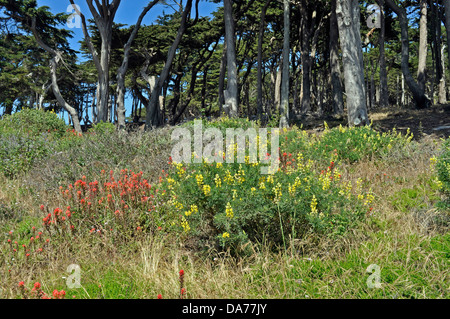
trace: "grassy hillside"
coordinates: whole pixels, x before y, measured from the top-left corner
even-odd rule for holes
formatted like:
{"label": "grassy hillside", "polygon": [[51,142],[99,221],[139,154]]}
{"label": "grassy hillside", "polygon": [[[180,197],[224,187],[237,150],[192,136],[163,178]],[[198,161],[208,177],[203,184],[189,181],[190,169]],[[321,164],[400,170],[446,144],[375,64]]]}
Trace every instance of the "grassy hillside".
{"label": "grassy hillside", "polygon": [[[450,219],[447,196],[450,183],[448,158],[449,142],[433,137],[417,139],[409,133],[385,132],[369,127],[347,129],[341,126],[330,128],[324,122],[324,130],[311,132],[295,127],[281,131],[279,150],[267,152],[280,159],[279,170],[272,175],[260,174],[261,158],[257,163],[227,164],[208,163],[188,164],[174,163],[170,158],[173,145],[170,128],[149,132],[118,133],[108,124],[98,125],[81,137],[68,129],[52,113],[31,113],[27,111],[0,120],[0,273],[0,298],[60,297],[63,290],[66,299],[109,298],[180,298],[180,270],[184,271],[183,279],[184,297],[191,298],[450,298]],[[223,130],[230,127],[258,128],[258,123],[223,118],[203,125]],[[67,287],[74,276],[67,267],[75,264],[81,268],[79,289]],[[193,122],[183,126],[190,129]]]}

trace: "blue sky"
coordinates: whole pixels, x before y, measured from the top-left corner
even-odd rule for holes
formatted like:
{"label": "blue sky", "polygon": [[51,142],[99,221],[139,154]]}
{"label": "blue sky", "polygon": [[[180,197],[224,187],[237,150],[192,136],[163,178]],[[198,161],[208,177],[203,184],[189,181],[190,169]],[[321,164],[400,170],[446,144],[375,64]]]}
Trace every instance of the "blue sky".
{"label": "blue sky", "polygon": [[[115,18],[116,23],[131,25],[135,24],[143,8],[148,4],[149,0],[122,0]],[[175,12],[173,8],[177,8],[177,4],[172,0],[167,0],[168,5],[158,4],[153,7],[147,14],[142,23],[142,25],[151,25],[164,12],[168,14]],[[73,11],[69,0],[37,0],[39,6],[48,6],[53,13],[67,12],[72,13]],[[205,0],[201,0],[199,6],[199,16],[208,16],[217,9],[218,5]],[[79,41],[83,40],[83,33],[81,28],[71,28],[73,32],[73,38],[69,40],[72,49],[79,51],[80,47]],[[87,19],[93,18],[85,0],[75,0],[75,4],[79,5],[80,9]],[[126,98],[126,116],[129,116],[131,112],[131,101]],[[68,120],[66,114],[65,119],[67,123]]]}
{"label": "blue sky", "polygon": [[[149,0],[122,0],[117,13],[116,16],[115,22],[123,24],[131,25],[135,24],[143,8],[148,4]],[[173,8],[178,8],[174,0],[168,0],[165,2],[169,5],[158,4],[153,7],[147,14],[143,21],[143,25],[150,25],[164,12],[168,14],[175,12]],[[73,12],[69,0],[38,0],[38,6],[50,6],[52,13]],[[200,16],[206,16],[215,11],[218,5],[205,0],[200,0],[199,9]],[[83,37],[82,29],[76,28],[72,28],[74,38],[70,40],[71,45],[74,50],[79,50],[79,42]],[[81,10],[88,20],[93,17],[92,16],[85,0],[75,0],[75,4],[79,5]]]}

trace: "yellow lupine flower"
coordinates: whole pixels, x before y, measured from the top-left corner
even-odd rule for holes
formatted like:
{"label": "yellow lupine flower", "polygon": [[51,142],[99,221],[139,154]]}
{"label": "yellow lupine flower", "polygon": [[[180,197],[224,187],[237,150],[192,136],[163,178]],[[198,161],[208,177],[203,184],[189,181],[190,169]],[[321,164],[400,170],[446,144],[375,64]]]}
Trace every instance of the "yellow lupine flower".
{"label": "yellow lupine flower", "polygon": [[230,218],[230,219],[234,217],[234,213],[230,203],[228,202],[226,206],[226,217]]}
{"label": "yellow lupine flower", "polygon": [[174,189],[173,188],[173,184],[175,184],[175,180],[171,178],[168,178],[167,181],[169,183],[168,188],[170,190]]}
{"label": "yellow lupine flower", "polygon": [[310,214],[314,216],[317,215],[318,211],[317,209],[317,205],[318,203],[316,198],[315,195],[313,195],[310,207],[311,207],[311,212]]}
{"label": "yellow lupine flower", "polygon": [[351,195],[352,188],[352,184],[351,181],[348,181],[347,186],[346,184],[345,190],[344,192],[348,199],[350,199]]}
{"label": "yellow lupine flower", "polygon": [[438,188],[441,189],[443,188],[443,184],[442,181],[438,180],[440,179],[436,177],[435,180],[434,180]]}
{"label": "yellow lupine flower", "polygon": [[273,190],[275,196],[274,198],[274,202],[277,203],[278,203],[281,198],[282,194],[282,186],[279,182],[272,190]]}
{"label": "yellow lupine flower", "polygon": [[214,179],[215,183],[215,184],[217,188],[220,188],[222,184],[222,182],[219,175],[217,173]]}
{"label": "yellow lupine flower", "polygon": [[211,192],[211,187],[208,185],[203,185],[203,191],[205,196],[209,196]]}
{"label": "yellow lupine flower", "polygon": [[366,196],[366,200],[364,204],[366,206],[370,204],[374,201],[375,197],[371,194],[367,194]]}
{"label": "yellow lupine flower", "polygon": [[331,184],[331,171],[326,171],[328,172],[325,172],[319,176],[319,180],[322,184],[322,189],[325,190],[329,189]]}
{"label": "yellow lupine flower", "polygon": [[339,171],[337,170],[339,169],[335,169],[334,172],[334,179],[338,181],[341,177],[341,175]]}
{"label": "yellow lupine flower", "polygon": [[183,209],[183,205],[179,202],[178,201],[174,201],[174,205],[178,210],[182,210]]}
{"label": "yellow lupine flower", "polygon": [[430,158],[430,169],[434,169],[435,166],[437,162],[437,158],[434,156]]}
{"label": "yellow lupine flower", "polygon": [[185,218],[183,216],[182,219],[181,225],[183,228],[185,232],[189,232],[191,228],[190,228],[189,224]]}
{"label": "yellow lupine flower", "polygon": [[227,232],[226,232],[222,234],[222,237],[225,238],[229,238],[230,236],[231,235]]}
{"label": "yellow lupine flower", "polygon": [[201,175],[196,175],[196,180],[199,187],[201,187],[203,183],[204,177],[203,179],[203,175],[199,174]]}
{"label": "yellow lupine flower", "polygon": [[228,169],[226,172],[226,175],[224,179],[229,185],[233,183],[234,180],[232,175],[231,174],[231,173]]}
{"label": "yellow lupine flower", "polygon": [[295,186],[291,186],[290,182],[288,186],[288,191],[290,196],[295,196]]}
{"label": "yellow lupine flower", "polygon": [[181,178],[185,174],[185,170],[183,169],[183,165],[182,163],[178,163],[174,165],[176,165],[177,173],[177,175]]}

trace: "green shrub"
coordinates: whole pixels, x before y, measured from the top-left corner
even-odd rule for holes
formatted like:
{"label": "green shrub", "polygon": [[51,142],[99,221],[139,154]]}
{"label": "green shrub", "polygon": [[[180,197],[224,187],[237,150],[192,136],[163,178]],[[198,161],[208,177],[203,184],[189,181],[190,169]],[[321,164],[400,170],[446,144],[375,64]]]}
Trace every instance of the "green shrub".
{"label": "green shrub", "polygon": [[439,158],[433,157],[430,160],[432,165],[435,164],[435,168],[437,175],[437,182],[439,186],[444,199],[437,204],[440,208],[446,209],[450,209],[450,137],[444,141],[438,157]]}
{"label": "green shrub", "polygon": [[442,148],[441,153],[437,160],[436,165],[436,169],[439,181],[442,183],[442,190],[446,195],[450,194],[450,138],[444,142]]}
{"label": "green shrub", "polygon": [[67,126],[62,119],[58,118],[55,113],[31,109],[25,109],[20,112],[10,115],[4,116],[0,121],[0,172],[9,177],[13,177],[20,173],[28,171],[35,161],[42,158],[55,151],[59,151],[71,145],[67,143],[67,138],[72,138]]}
{"label": "green shrub", "polygon": [[[211,120],[201,119],[203,129],[214,128],[218,128],[222,133],[225,137],[227,127],[228,128],[236,129],[241,128],[246,131],[249,128],[257,128],[258,126],[256,122],[252,122],[245,118],[231,118],[227,116],[223,116],[218,118],[212,119]],[[191,128],[194,126],[195,121],[190,121],[182,125],[182,127],[186,127]]]}
{"label": "green shrub", "polygon": [[9,115],[4,116],[0,121],[0,132],[3,133],[7,132],[16,133],[21,133],[30,136],[35,136],[44,133],[51,133],[52,136],[56,137],[60,137],[64,135],[67,129],[66,123],[53,112],[47,112],[42,110],[30,109],[23,109],[22,111]]}
{"label": "green shrub", "polygon": [[116,128],[114,124],[107,122],[101,122],[94,125],[93,126],[90,130],[91,134],[92,133],[103,135],[113,134],[115,132]]}
{"label": "green shrub", "polygon": [[337,156],[341,161],[346,161],[350,163],[356,162],[366,158],[379,157],[387,156],[393,149],[400,149],[410,143],[413,136],[408,133],[404,136],[400,133],[397,133],[395,129],[391,132],[387,133],[381,133],[374,130],[369,126],[345,128],[341,126],[330,130],[325,122],[325,130],[322,135],[314,136],[310,136],[305,132],[295,127],[291,130],[284,131],[281,141],[281,146],[288,152],[294,153],[299,151],[303,153],[305,157],[316,161],[320,161],[323,164]]}
{"label": "green shrub", "polygon": [[[356,189],[350,185],[341,183],[340,171],[332,164],[322,171],[313,170],[314,163],[310,160],[304,160],[300,154],[296,159],[291,159],[292,155],[283,152],[280,156],[282,165],[274,175],[261,175],[261,163],[227,164],[216,163],[190,164],[173,163],[164,187],[171,196],[165,208],[160,211],[159,220],[165,219],[163,225],[185,234],[187,238],[193,239],[200,245],[211,242],[236,252],[248,242],[256,243],[268,240],[275,245],[286,246],[290,238],[300,238],[310,231],[333,237],[342,235],[371,212],[370,204],[374,199],[371,194],[362,194],[360,187]],[[283,156],[291,160],[286,161]]]}

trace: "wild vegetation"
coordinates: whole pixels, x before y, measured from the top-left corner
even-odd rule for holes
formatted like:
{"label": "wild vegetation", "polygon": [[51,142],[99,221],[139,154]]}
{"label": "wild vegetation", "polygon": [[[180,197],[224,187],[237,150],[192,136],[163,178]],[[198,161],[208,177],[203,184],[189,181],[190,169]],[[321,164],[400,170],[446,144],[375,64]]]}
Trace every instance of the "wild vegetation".
{"label": "wild vegetation", "polygon": [[[184,271],[183,298],[449,298],[449,254],[450,248],[448,202],[448,142],[436,139],[426,142],[395,131],[381,133],[370,127],[327,127],[317,135],[296,127],[282,130],[280,138],[280,168],[274,175],[262,175],[256,163],[232,164],[222,163],[185,164],[170,162],[170,129],[147,133],[141,132],[131,133],[133,138],[115,131],[113,126],[98,125],[85,135],[72,134],[53,113],[29,110],[1,119],[2,130],[15,131],[18,124],[32,115],[35,121],[27,126],[32,136],[59,136],[46,139],[46,152],[41,152],[42,144],[36,143],[29,146],[37,156],[14,175],[3,176],[0,189],[2,228],[0,236],[2,279],[0,285],[3,298],[104,298],[169,298],[180,298],[179,269]],[[68,265],[79,265],[81,272],[81,288],[67,288]],[[369,288],[367,284],[370,274],[366,270],[372,263],[380,267],[381,289]],[[235,119],[222,118],[209,124],[221,128],[232,127]],[[13,152],[2,155],[2,164],[18,156]],[[240,120],[243,125],[253,126],[258,124]],[[2,134],[2,142],[10,137]]]}
{"label": "wild vegetation", "polygon": [[[61,13],[37,0],[0,0],[0,298],[49,299],[143,298],[251,298],[423,298],[450,298],[450,129],[447,82],[450,68],[450,1],[404,0],[319,0],[209,0],[215,7],[206,13],[200,1],[134,1],[133,11],[141,5],[136,21],[119,21],[131,1],[68,1],[69,11]],[[270,140],[258,135],[241,145],[235,141],[213,154],[189,154],[185,162],[173,155],[175,130],[193,131],[200,120],[203,128],[214,128],[223,135],[230,129],[270,130]],[[76,31],[84,36],[77,49],[69,40]],[[162,13],[148,25],[147,15],[160,7]],[[275,160],[275,169],[265,175],[261,168]],[[249,150],[258,144],[256,160]],[[242,161],[224,160],[242,154]]]}

